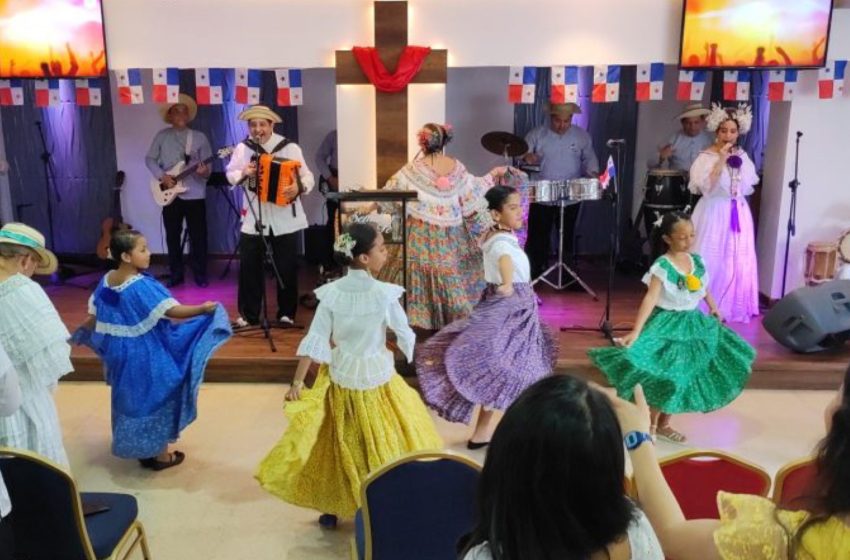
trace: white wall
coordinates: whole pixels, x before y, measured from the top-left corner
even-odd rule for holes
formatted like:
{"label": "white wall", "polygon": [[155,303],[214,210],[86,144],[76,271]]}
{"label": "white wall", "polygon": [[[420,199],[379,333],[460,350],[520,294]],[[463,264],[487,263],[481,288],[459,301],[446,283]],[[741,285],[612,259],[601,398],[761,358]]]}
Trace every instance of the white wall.
{"label": "white wall", "polygon": [[[354,45],[371,45],[373,41],[373,3],[368,0],[105,0],[104,5],[109,63],[112,68],[173,66],[190,67],[290,66],[297,67],[333,67],[335,49],[347,49]],[[547,0],[520,3],[503,0],[410,0],[410,43],[449,49],[449,66],[542,65],[611,63],[632,64],[653,61],[674,62],[677,56],[682,3],[678,0],[597,0],[590,2]]]}
{"label": "white wall", "polygon": [[[837,241],[842,231],[850,227],[850,182],[846,170],[848,158],[848,132],[850,128],[850,94],[828,101],[817,98],[817,71],[801,72],[793,103],[774,103],[771,108],[770,136],[765,157],[765,185],[762,197],[763,207],[758,239],[760,286],[761,292],[773,298],[780,298],[786,230],[791,194],[787,186],[794,176],[794,155],[795,131],[802,131],[797,216],[797,233],[790,243],[787,292],[802,285],[805,265],[805,250],[808,243],[816,241]],[[828,58],[850,59],[850,10],[834,10]]]}

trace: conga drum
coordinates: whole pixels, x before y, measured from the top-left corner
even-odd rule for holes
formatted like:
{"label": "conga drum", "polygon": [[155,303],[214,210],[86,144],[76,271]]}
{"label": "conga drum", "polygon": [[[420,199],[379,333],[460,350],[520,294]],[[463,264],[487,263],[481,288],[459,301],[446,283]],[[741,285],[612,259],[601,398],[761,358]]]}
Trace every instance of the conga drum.
{"label": "conga drum", "polygon": [[806,253],[806,257],[805,280],[807,285],[813,285],[822,283],[833,279],[835,275],[838,258],[838,245],[830,242],[815,242],[807,244]]}
{"label": "conga drum", "polygon": [[656,221],[666,213],[676,210],[683,210],[692,203],[692,198],[688,188],[688,173],[682,170],[670,169],[650,169],[647,174],[644,190],[644,222],[647,236],[650,237]]}

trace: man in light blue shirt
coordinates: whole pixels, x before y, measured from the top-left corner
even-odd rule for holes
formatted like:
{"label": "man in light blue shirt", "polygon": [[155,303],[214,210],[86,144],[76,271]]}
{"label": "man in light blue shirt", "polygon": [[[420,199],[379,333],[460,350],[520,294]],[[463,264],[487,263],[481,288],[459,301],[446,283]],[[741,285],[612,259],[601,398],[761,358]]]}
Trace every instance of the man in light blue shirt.
{"label": "man in light blue shirt", "polygon": [[[201,163],[193,173],[185,177],[182,182],[187,191],[179,195],[168,205],[163,208],[163,220],[166,232],[170,273],[169,288],[184,283],[182,236],[184,219],[190,238],[190,257],[195,283],[201,287],[207,287],[207,230],[205,201],[206,193],[206,182],[212,166]],[[180,94],[177,103],[163,105],[160,109],[163,120],[172,126],[159,131],[153,140],[145,159],[146,165],[153,177],[169,189],[176,184],[169,172],[177,163],[184,162],[188,167],[209,158],[212,154],[209,142],[203,133],[191,129],[187,126],[196,116],[197,106],[194,100],[186,94]]]}
{"label": "man in light blue shirt", "polygon": [[681,122],[682,129],[671,136],[666,144],[660,148],[658,156],[649,160],[648,169],[660,168],[675,169],[689,172],[691,165],[700,152],[712,145],[715,136],[705,130],[705,118],[711,112],[698,103],[687,106],[677,119]]}
{"label": "man in light blue shirt", "polygon": [[[579,106],[574,103],[549,105],[550,122],[532,130],[525,136],[530,150],[523,158],[526,163],[540,166],[540,171],[532,175],[532,180],[547,180],[562,181],[583,177],[598,177],[599,166],[590,136],[585,130],[572,126],[572,115],[581,113]],[[553,222],[557,222],[559,209],[553,205],[532,204],[529,212],[528,225],[528,238],[525,249],[530,261],[532,277],[537,278],[547,267],[551,244],[550,239]],[[574,203],[564,209],[564,236],[566,249],[572,251],[572,241],[579,205]]]}

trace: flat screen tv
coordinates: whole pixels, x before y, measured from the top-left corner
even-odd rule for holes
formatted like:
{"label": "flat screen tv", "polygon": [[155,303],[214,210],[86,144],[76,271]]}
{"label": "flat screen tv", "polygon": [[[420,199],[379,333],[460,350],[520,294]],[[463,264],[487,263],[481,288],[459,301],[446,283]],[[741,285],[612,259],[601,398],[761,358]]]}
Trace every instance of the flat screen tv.
{"label": "flat screen tv", "polygon": [[680,67],[684,69],[749,69],[816,68],[825,66],[832,10],[832,0],[684,0],[680,53]]}
{"label": "flat screen tv", "polygon": [[106,76],[107,69],[102,7],[101,0],[0,0],[0,78],[93,78]]}

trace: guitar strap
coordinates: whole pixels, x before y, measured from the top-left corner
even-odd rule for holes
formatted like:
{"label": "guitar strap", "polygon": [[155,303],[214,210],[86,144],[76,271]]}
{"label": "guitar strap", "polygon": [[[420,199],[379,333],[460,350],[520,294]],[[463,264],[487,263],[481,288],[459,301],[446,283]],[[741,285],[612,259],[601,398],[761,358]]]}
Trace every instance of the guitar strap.
{"label": "guitar strap", "polygon": [[191,158],[192,149],[193,143],[193,131],[187,128],[188,132],[186,144],[184,148],[184,161],[187,166]]}

